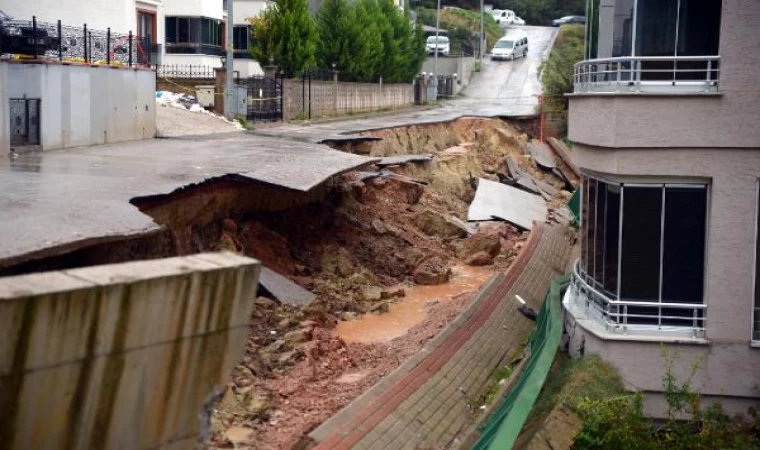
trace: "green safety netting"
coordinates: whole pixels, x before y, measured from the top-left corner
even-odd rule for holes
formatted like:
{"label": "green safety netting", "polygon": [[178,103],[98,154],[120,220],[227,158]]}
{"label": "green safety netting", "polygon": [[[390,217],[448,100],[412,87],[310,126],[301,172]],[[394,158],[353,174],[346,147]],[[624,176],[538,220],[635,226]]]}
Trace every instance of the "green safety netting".
{"label": "green safety netting", "polygon": [[530,355],[516,383],[505,395],[500,405],[479,428],[480,437],[473,447],[474,450],[510,450],[514,444],[522,427],[532,408],[545,381],[560,342],[562,332],[561,291],[569,282],[571,276],[565,275],[553,280],[545,299],[528,343]]}
{"label": "green safety netting", "polygon": [[572,225],[579,228],[580,212],[580,207],[581,191],[580,189],[576,189],[570,199],[567,205],[568,208],[572,214],[574,219]]}

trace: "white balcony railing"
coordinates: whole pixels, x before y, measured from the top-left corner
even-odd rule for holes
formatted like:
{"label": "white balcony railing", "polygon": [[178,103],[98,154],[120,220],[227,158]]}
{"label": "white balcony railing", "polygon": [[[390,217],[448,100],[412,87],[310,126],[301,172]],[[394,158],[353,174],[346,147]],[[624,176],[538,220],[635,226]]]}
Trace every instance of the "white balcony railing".
{"label": "white balcony railing", "polygon": [[586,60],[574,65],[574,93],[706,93],[719,92],[720,56],[645,57],[640,57],[623,57]]}
{"label": "white balcony railing", "polygon": [[596,321],[606,333],[624,335],[655,336],[665,336],[677,338],[700,339],[705,337],[706,304],[648,302],[624,300],[615,300],[590,285],[580,266],[580,261],[576,261],[573,272],[570,299],[572,310],[584,318]]}

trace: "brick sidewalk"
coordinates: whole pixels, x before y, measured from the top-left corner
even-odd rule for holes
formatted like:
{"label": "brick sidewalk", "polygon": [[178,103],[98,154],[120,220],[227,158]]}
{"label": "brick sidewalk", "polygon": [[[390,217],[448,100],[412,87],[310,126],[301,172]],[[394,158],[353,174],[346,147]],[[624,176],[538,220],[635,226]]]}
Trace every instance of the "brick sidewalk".
{"label": "brick sidewalk", "polygon": [[519,304],[514,295],[519,295],[537,312],[552,279],[562,273],[570,254],[570,243],[562,227],[535,226],[523,250],[505,274],[494,277],[465,312],[438,336],[394,372],[311,433],[310,437],[318,443],[314,449],[405,450],[446,448],[477,418],[478,406],[475,402],[489,387],[491,375],[499,365],[508,360],[528,335],[535,324],[517,311]]}

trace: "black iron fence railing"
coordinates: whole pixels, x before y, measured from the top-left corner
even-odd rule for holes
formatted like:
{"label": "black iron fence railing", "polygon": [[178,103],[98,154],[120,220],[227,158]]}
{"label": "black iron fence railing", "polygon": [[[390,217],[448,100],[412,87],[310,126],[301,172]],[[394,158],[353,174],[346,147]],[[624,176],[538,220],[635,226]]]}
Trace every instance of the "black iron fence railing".
{"label": "black iron fence railing", "polygon": [[95,30],[88,28],[86,24],[81,27],[63,25],[60,20],[54,23],[38,21],[34,15],[30,20],[0,18],[0,31],[2,35],[0,42],[0,57],[16,59],[43,59],[94,64],[137,66],[149,66],[158,47],[151,39],[137,36],[130,31],[126,34],[114,32],[109,28],[105,30]]}
{"label": "black iron fence railing", "polygon": [[162,64],[156,66],[156,73],[158,77],[169,78],[215,78],[215,68],[211,66],[205,65],[180,64],[170,65]]}

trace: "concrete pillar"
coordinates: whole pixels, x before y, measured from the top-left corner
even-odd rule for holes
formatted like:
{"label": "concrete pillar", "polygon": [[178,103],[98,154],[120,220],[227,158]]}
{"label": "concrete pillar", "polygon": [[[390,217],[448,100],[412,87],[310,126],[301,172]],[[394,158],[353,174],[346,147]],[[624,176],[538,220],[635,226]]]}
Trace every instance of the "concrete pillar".
{"label": "concrete pillar", "polygon": [[276,77],[277,70],[277,66],[273,64],[263,66],[262,69],[264,73],[264,77],[268,79],[272,79]]}
{"label": "concrete pillar", "polygon": [[9,100],[7,85],[7,71],[8,63],[0,62],[0,157],[9,153],[10,149],[10,135],[9,112]]}
{"label": "concrete pillar", "polygon": [[224,106],[224,94],[226,86],[227,75],[226,70],[223,66],[218,68],[214,68],[215,76],[215,85],[214,108],[214,112],[223,116],[225,111]]}

